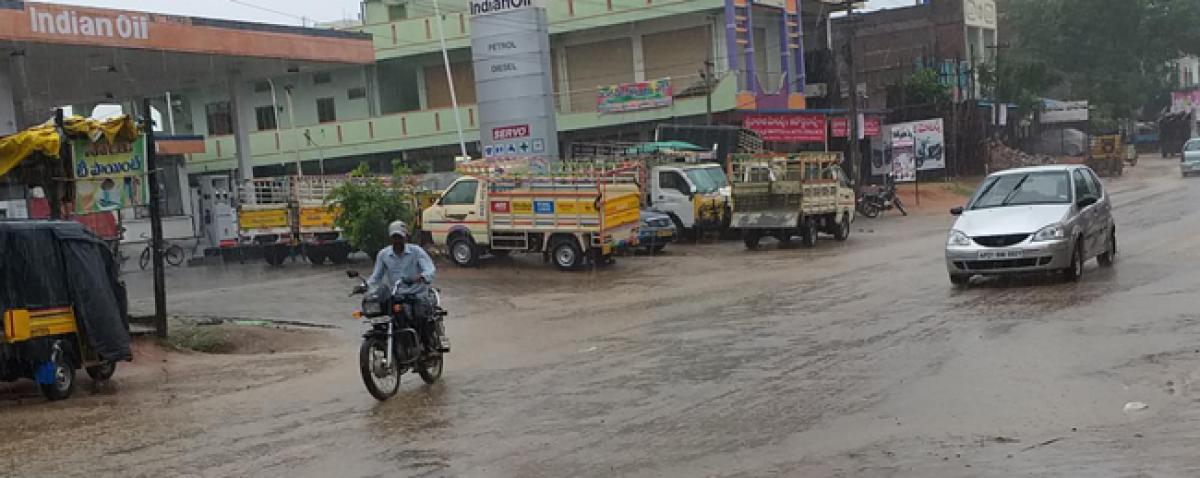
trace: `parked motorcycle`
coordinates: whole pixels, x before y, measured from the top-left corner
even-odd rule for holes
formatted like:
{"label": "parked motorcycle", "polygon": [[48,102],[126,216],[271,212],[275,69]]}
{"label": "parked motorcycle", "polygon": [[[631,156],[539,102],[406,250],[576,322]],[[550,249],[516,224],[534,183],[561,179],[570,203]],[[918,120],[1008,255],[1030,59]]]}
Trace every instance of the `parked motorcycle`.
{"label": "parked motorcycle", "polygon": [[902,215],[908,216],[900,198],[896,194],[895,182],[891,181],[887,181],[885,187],[876,189],[871,191],[865,191],[861,193],[856,203],[856,209],[860,215],[870,218],[877,218],[882,211],[890,210],[894,208],[898,210]]}
{"label": "parked motorcycle", "polygon": [[417,373],[425,383],[432,384],[441,378],[444,366],[444,354],[450,350],[444,331],[444,319],[448,313],[441,307],[439,290],[431,288],[432,310],[421,314],[413,311],[419,304],[414,294],[395,294],[401,284],[391,288],[381,287],[369,291],[367,283],[356,271],[347,271],[348,277],[361,279],[361,284],[355,287],[351,295],[364,294],[361,309],[354,314],[370,326],[364,333],[360,353],[360,371],[368,392],[378,400],[384,401],[397,394],[402,374],[411,371]]}

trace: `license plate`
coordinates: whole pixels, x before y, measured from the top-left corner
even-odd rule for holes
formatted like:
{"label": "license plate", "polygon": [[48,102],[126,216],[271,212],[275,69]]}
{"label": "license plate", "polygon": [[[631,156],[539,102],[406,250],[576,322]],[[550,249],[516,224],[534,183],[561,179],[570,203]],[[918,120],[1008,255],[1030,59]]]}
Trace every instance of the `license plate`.
{"label": "license plate", "polygon": [[1024,254],[1022,250],[1011,250],[1005,251],[983,251],[979,252],[978,257],[981,260],[992,260],[1013,259],[1022,258]]}
{"label": "license plate", "polygon": [[671,230],[661,230],[657,232],[657,236],[660,237],[671,237],[673,234]]}

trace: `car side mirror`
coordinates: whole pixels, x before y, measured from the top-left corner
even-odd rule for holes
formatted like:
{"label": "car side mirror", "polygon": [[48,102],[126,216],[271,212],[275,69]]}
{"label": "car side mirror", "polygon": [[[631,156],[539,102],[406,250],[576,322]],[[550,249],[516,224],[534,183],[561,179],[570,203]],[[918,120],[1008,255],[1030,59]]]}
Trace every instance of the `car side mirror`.
{"label": "car side mirror", "polygon": [[444,205],[444,195],[443,197],[439,197],[436,202],[436,205],[440,206]]}
{"label": "car side mirror", "polygon": [[346,274],[348,278],[356,278],[360,276],[360,272],[353,270],[348,270],[347,269]]}
{"label": "car side mirror", "polygon": [[1094,197],[1084,197],[1077,202],[1078,208],[1085,208],[1094,204],[1099,200]]}
{"label": "car side mirror", "polygon": [[950,210],[951,214],[955,216],[959,216],[963,214],[965,208],[961,207],[955,207]]}

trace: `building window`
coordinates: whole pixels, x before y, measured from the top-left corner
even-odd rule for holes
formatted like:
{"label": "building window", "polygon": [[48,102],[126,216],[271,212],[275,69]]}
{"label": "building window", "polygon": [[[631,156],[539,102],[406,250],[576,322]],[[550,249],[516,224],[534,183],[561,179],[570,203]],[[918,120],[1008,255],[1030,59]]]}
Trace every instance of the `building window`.
{"label": "building window", "polygon": [[336,112],[334,98],[321,98],[317,100],[317,104],[318,122],[323,123],[332,122],[336,121]]}
{"label": "building window", "polygon": [[233,133],[232,119],[230,105],[228,101],[205,104],[207,122],[208,135],[227,135]]}
{"label": "building window", "polygon": [[328,72],[321,72],[313,74],[313,84],[327,84],[332,82],[331,74]]}
{"label": "building window", "polygon": [[355,87],[348,90],[347,89],[348,99],[353,100],[358,99],[362,99],[366,98],[366,87]]}
{"label": "building window", "polygon": [[257,128],[259,131],[270,130],[274,130],[278,128],[277,121],[277,116],[273,106],[268,105],[257,107],[255,111],[256,115]]}
{"label": "building window", "polygon": [[271,91],[271,84],[267,81],[259,81],[254,83],[254,92],[259,93],[267,92]]}
{"label": "building window", "polygon": [[407,14],[405,5],[388,5],[388,15],[389,21],[395,21],[402,20],[407,18]]}

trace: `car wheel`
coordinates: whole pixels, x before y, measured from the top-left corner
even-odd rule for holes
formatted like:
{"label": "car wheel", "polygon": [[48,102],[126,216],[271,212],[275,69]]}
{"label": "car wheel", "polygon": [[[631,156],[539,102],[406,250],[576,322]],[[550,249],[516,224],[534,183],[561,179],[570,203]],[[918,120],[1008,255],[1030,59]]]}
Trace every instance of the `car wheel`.
{"label": "car wheel", "polygon": [[1101,267],[1112,267],[1114,264],[1117,252],[1117,241],[1115,233],[1115,229],[1110,231],[1107,250],[1097,258]]}
{"label": "car wheel", "polygon": [[1083,249],[1081,241],[1076,241],[1073,250],[1071,264],[1063,273],[1066,280],[1070,282],[1078,282],[1081,278],[1083,274],[1084,264],[1083,253]]}
{"label": "car wheel", "polygon": [[966,274],[949,273],[949,279],[953,286],[960,288],[967,288],[970,284],[970,275]]}

